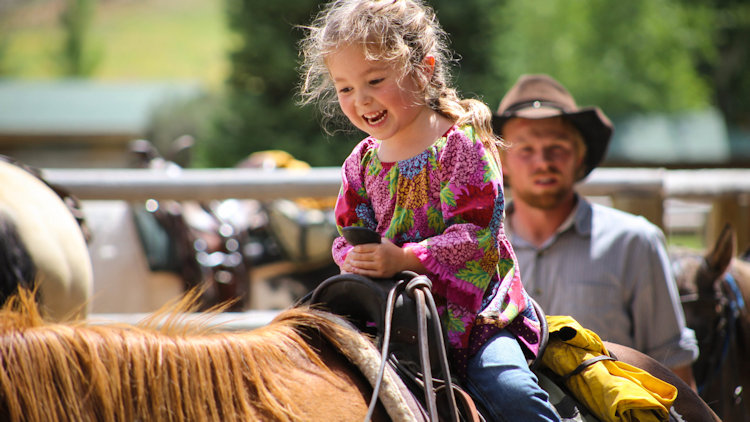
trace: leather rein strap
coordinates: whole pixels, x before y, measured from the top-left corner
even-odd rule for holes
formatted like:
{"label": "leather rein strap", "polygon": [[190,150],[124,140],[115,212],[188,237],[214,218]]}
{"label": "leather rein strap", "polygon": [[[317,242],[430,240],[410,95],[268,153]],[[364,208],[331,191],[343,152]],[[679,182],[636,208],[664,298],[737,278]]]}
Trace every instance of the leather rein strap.
{"label": "leather rein strap", "polygon": [[425,276],[410,272],[405,272],[411,278],[408,282],[404,280],[398,281],[390,290],[388,294],[384,318],[384,331],[381,352],[382,359],[373,393],[365,421],[370,421],[376,405],[378,395],[388,358],[394,308],[398,295],[405,293],[416,301],[419,355],[423,373],[425,400],[430,420],[435,422],[439,420],[435,390],[433,383],[429,352],[429,337],[426,310],[428,306],[432,316],[432,334],[437,342],[439,363],[445,377],[446,391],[452,422],[458,422],[459,418],[455,395],[452,386],[448,360],[442,332],[435,302],[431,292],[432,282]]}

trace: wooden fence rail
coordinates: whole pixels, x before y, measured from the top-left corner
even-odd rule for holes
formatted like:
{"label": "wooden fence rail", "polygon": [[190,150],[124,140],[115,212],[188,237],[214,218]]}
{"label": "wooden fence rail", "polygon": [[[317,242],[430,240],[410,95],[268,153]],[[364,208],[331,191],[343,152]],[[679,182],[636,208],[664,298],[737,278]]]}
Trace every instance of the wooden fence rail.
{"label": "wooden fence rail", "polygon": [[[115,199],[138,201],[150,199],[205,200],[236,198],[249,198],[261,200],[304,197],[323,197],[336,195],[340,185],[340,172],[338,167],[320,167],[307,170],[209,169],[174,169],[170,170],[126,169],[43,169],[44,175],[50,182],[66,187],[81,200],[98,200]],[[712,203],[712,210],[707,219],[704,236],[712,241],[725,222],[731,222],[737,230],[740,251],[750,247],[750,169],[673,170],[644,168],[597,168],[578,188],[583,195],[611,197],[614,207],[642,215],[664,228],[664,200],[671,198],[706,201]]]}

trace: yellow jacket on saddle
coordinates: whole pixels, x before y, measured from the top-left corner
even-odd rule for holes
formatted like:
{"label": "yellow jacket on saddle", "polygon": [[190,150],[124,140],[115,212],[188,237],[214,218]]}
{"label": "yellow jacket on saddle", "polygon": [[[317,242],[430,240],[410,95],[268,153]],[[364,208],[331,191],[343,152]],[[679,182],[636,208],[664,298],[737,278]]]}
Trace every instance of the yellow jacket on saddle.
{"label": "yellow jacket on saddle", "polygon": [[[565,385],[581,403],[585,405],[596,417],[603,421],[666,421],[669,417],[669,410],[677,395],[677,388],[636,367],[623,362],[601,357],[610,355],[598,335],[582,326],[572,318],[567,316],[547,316],[549,331],[549,341],[542,358],[542,365],[565,379]],[[588,366],[580,364],[591,359],[602,359]]]}

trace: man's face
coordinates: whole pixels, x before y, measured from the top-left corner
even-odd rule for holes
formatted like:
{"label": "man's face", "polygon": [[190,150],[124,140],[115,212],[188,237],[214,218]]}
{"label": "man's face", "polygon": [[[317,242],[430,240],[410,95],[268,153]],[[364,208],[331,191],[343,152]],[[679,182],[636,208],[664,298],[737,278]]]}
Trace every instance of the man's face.
{"label": "man's face", "polygon": [[573,195],[573,189],[583,158],[577,146],[575,129],[571,125],[567,125],[561,118],[533,119],[513,118],[504,125],[502,136],[510,147],[503,153],[502,167],[506,181],[510,186],[514,201],[522,201],[535,208],[553,209],[561,205]]}

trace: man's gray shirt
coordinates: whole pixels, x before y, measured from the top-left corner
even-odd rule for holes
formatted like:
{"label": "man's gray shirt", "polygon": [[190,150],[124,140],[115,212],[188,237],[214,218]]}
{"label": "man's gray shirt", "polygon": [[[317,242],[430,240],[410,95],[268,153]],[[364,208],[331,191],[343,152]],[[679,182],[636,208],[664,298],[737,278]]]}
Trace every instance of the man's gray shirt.
{"label": "man's gray shirt", "polygon": [[[584,327],[592,330],[605,340],[625,345],[644,352],[668,367],[688,365],[698,357],[698,347],[694,332],[686,326],[662,231],[644,218],[590,202],[579,196],[576,208],[555,235],[538,248],[513,233],[509,223],[506,229],[519,262],[521,278],[527,291],[538,302],[548,315],[570,315]],[[513,208],[512,202],[507,213],[512,216]]]}

